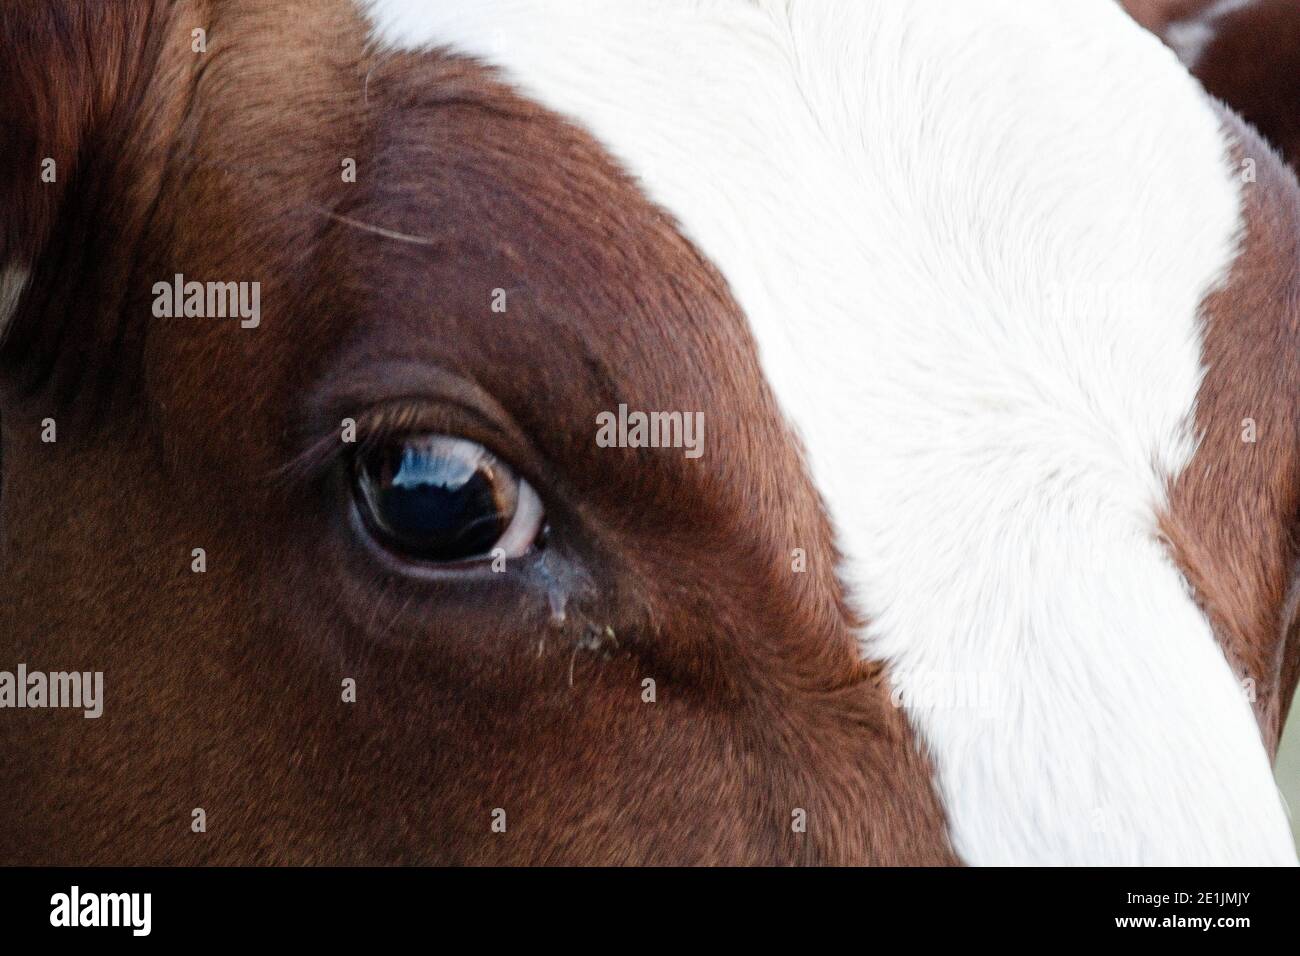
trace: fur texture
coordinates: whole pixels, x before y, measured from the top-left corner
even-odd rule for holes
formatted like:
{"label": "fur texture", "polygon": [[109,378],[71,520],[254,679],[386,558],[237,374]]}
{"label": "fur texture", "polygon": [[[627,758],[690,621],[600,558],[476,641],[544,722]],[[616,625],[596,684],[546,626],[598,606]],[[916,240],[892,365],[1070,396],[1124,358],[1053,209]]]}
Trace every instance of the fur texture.
{"label": "fur texture", "polygon": [[[1218,116],[1172,55],[1105,2],[437,3],[344,0],[57,0],[0,8],[0,262],[11,313],[0,351],[4,483],[0,498],[0,653],[6,661],[105,672],[103,718],[11,710],[0,723],[0,863],[719,863],[946,864],[968,862],[1266,862],[1292,859],[1266,762],[1297,675],[1300,409],[1296,243],[1300,187],[1234,116]],[[548,512],[545,545],[496,574],[421,572],[381,559],[350,519],[350,450],[338,441],[343,418],[376,429],[448,431],[488,445],[535,486]],[[595,416],[620,405],[700,411],[708,422],[703,458],[596,446]],[[175,275],[261,283],[262,324],[155,318],[149,290]],[[1262,438],[1245,452],[1234,430],[1254,411]],[[1258,677],[1257,728],[1236,680]],[[1260,174],[1248,191],[1233,174],[1253,154]],[[41,158],[57,159],[57,183],[39,181]],[[190,832],[192,808],[206,809],[208,832]],[[975,698],[945,699],[954,679]]]}
{"label": "fur texture", "polygon": [[871,623],[861,638],[869,653],[887,659],[904,704],[937,674],[992,675],[997,713],[983,722],[961,707],[908,707],[935,759],[957,850],[971,863],[1279,863],[1296,859],[1259,732],[1209,624],[1158,535],[1168,482],[1184,470],[1197,444],[1191,420],[1202,375],[1198,307],[1229,275],[1239,248],[1241,200],[1218,117],[1192,79],[1112,3],[917,0],[911,4],[666,3],[645,11],[522,1],[441,6],[382,0],[367,5],[381,43],[406,50],[444,46],[495,65],[523,91],[591,129],[726,276],[757,338],[766,374],[801,438],[846,556],[842,574]]}

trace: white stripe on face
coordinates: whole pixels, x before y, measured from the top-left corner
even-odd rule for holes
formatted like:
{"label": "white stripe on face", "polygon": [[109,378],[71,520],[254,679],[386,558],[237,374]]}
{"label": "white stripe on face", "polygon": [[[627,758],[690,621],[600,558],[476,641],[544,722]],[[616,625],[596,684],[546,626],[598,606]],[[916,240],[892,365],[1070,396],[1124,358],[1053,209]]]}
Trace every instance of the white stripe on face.
{"label": "white stripe on face", "polygon": [[[889,662],[901,702],[932,753],[956,848],[970,863],[1294,863],[1295,854],[1256,724],[1205,619],[1155,534],[1167,479],[1185,467],[1195,447],[1188,425],[1201,376],[1198,304],[1233,265],[1241,211],[1219,124],[1198,88],[1167,51],[1111,4],[1058,0],[910,0],[906,3],[663,2],[637,6],[560,0],[475,0],[461,4],[374,0],[367,5],[380,42],[403,49],[445,46],[498,66],[522,91],[592,131],[727,277],[753,329],[770,383],[803,441],[847,558],[841,575],[872,624],[862,640],[869,655]],[[946,679],[985,681],[984,716],[934,700],[933,687]]]}

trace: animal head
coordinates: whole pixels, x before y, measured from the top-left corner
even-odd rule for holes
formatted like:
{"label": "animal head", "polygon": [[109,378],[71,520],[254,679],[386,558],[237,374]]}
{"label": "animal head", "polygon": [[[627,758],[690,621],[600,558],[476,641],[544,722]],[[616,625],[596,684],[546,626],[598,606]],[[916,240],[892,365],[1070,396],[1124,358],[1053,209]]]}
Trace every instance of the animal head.
{"label": "animal head", "polygon": [[885,863],[1295,861],[1269,766],[1297,675],[1296,517],[1300,508],[1299,187],[1273,151],[1110,3],[674,3],[613,10],[577,3],[132,2],[0,13],[0,296],[3,453],[0,667],[104,673],[104,715],[0,709],[0,845],[21,862]]}

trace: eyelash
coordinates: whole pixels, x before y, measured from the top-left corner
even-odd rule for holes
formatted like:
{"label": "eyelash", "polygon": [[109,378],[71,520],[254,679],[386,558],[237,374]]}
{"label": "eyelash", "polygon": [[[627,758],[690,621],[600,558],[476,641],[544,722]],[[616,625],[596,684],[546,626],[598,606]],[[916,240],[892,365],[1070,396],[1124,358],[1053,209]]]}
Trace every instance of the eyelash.
{"label": "eyelash", "polygon": [[[346,460],[381,445],[409,436],[423,434],[448,434],[480,444],[495,456],[508,464],[541,495],[540,486],[530,469],[516,460],[516,456],[502,450],[501,433],[488,425],[478,413],[460,406],[432,406],[421,400],[396,398],[358,411],[331,416],[333,424],[306,445],[305,449],[281,471],[289,485],[299,487],[316,482]],[[355,442],[343,442],[345,420],[355,422]]]}

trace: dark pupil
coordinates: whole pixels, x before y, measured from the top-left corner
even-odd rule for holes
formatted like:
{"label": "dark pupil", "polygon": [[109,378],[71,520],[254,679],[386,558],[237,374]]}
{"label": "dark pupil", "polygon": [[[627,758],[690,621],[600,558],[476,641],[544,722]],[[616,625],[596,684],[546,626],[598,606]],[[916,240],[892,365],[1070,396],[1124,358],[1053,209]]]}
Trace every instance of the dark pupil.
{"label": "dark pupil", "polygon": [[402,442],[371,453],[363,459],[359,476],[363,512],[389,544],[424,560],[448,562],[486,555],[507,529],[511,517],[502,501],[500,466],[478,446],[451,438]]}

